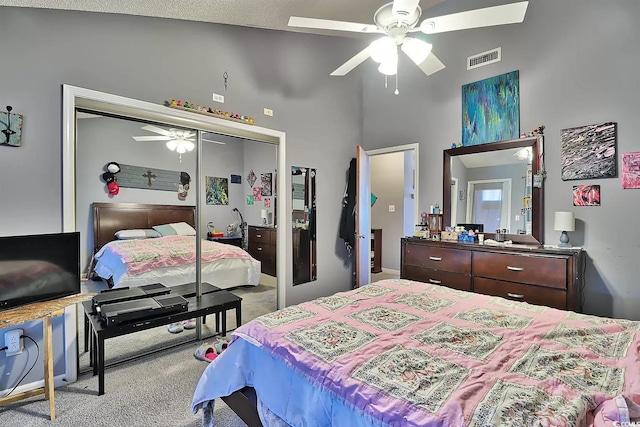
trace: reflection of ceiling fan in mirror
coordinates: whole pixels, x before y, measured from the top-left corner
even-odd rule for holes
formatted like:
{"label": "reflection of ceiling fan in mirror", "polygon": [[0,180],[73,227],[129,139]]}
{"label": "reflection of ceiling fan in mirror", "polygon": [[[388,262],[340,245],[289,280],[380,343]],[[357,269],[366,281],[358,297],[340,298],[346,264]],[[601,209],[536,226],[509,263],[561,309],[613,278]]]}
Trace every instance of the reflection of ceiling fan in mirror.
{"label": "reflection of ceiling fan in mirror", "polygon": [[[191,151],[195,148],[195,138],[197,132],[173,128],[165,129],[158,126],[148,124],[141,128],[159,135],[137,136],[133,136],[133,139],[137,141],[166,141],[166,147],[180,154],[180,160],[182,154]],[[224,145],[224,142],[203,138],[203,141]],[[206,135],[215,135],[211,133],[206,133]]]}
{"label": "reflection of ceiling fan in mirror", "polygon": [[195,132],[171,128],[167,130],[153,125],[146,125],[141,128],[143,129],[160,135],[146,136],[134,136],[133,139],[137,141],[167,141],[166,146],[171,150],[182,154],[188,151],[192,151],[195,147],[194,138],[196,134]]}
{"label": "reflection of ceiling fan in mirror", "polygon": [[431,51],[432,45],[416,37],[409,37],[408,33],[419,32],[430,34],[522,22],[528,5],[528,1],[514,3],[428,18],[419,23],[422,13],[418,0],[395,0],[379,8],[374,15],[374,25],[300,17],[290,17],[288,26],[295,27],[367,33],[386,34],[381,38],[376,40],[330,74],[334,76],[343,76],[370,57],[380,64],[378,70],[383,74],[388,76],[397,75],[398,53],[398,46],[426,75],[430,75],[446,67]]}

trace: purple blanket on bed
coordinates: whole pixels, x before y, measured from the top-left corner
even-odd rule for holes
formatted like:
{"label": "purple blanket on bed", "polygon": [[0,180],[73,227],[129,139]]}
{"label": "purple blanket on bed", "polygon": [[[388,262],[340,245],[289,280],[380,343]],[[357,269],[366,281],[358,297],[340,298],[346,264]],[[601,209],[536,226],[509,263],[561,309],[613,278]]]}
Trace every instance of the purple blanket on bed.
{"label": "purple blanket on bed", "polygon": [[400,426],[451,425],[482,426],[551,425],[555,426],[590,425],[606,416],[612,418],[620,402],[640,401],[639,322],[601,318],[496,298],[408,280],[386,280],[350,291],[293,306],[258,318],[237,330],[235,334],[261,347],[312,383],[353,408],[389,425]]}

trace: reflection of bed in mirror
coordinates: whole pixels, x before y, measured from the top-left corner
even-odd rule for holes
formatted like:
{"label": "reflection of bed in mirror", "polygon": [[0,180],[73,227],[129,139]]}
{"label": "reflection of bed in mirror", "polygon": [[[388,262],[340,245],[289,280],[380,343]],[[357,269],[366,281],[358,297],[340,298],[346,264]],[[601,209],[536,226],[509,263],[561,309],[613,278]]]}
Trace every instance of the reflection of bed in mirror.
{"label": "reflection of bed in mirror", "polygon": [[[144,239],[118,240],[114,234],[121,230],[149,230],[156,226],[183,222],[193,227],[195,223],[195,210],[194,206],[178,205],[163,205],[128,203],[93,203],[94,237],[94,255],[95,260],[92,270],[93,276],[101,278],[111,287],[131,287],[154,283],[161,283],[167,286],[194,282],[196,274],[195,254],[196,248],[195,236],[169,236]],[[202,239],[201,280],[223,289],[239,286],[258,285],[260,277],[260,263],[239,247]]]}
{"label": "reflection of bed in mirror", "polygon": [[538,244],[542,242],[543,230],[543,189],[533,185],[533,177],[540,171],[542,162],[537,137],[529,137],[515,140],[490,143],[444,150],[443,159],[443,198],[444,226],[467,224],[483,224],[484,232],[490,238],[492,233],[499,229],[506,229],[509,239],[519,243]]}

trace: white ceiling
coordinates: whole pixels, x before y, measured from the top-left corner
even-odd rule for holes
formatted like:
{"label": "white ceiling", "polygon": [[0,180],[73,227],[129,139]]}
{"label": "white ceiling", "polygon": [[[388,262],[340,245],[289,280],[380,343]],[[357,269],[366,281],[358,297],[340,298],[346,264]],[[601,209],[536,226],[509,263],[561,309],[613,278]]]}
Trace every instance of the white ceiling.
{"label": "white ceiling", "polygon": [[[275,1],[259,0],[106,0],[0,0],[0,6],[12,6],[112,13],[167,18],[215,23],[320,34],[360,37],[360,34],[334,31],[289,28],[287,24],[290,16],[294,16],[336,20],[369,24],[373,24],[373,16],[377,9],[389,1],[382,0],[279,0]],[[423,11],[422,19],[429,16],[427,9],[444,0],[420,0]]]}

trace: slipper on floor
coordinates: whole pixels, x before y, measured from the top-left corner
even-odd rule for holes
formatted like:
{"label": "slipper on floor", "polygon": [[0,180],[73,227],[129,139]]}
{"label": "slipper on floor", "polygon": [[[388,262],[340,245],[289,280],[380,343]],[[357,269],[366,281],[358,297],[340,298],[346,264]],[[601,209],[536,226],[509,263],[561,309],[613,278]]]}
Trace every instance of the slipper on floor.
{"label": "slipper on floor", "polygon": [[217,354],[221,354],[228,346],[229,342],[224,339],[220,338],[216,338],[216,339],[212,345],[214,347]]}
{"label": "slipper on floor", "polygon": [[217,356],[216,349],[215,351],[214,347],[204,342],[200,347],[197,348],[193,356],[198,360],[209,362],[213,361]]}
{"label": "slipper on floor", "polygon": [[195,329],[196,325],[196,320],[194,319],[189,319],[182,322],[182,324],[183,328],[189,330],[191,329]]}
{"label": "slipper on floor", "polygon": [[182,332],[184,329],[183,325],[180,323],[172,323],[168,325],[168,331],[173,334]]}

